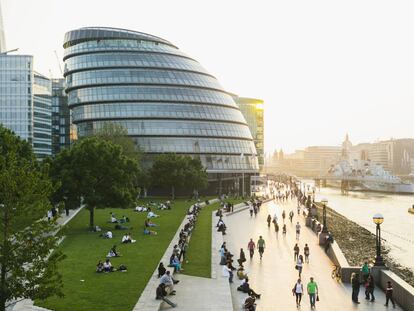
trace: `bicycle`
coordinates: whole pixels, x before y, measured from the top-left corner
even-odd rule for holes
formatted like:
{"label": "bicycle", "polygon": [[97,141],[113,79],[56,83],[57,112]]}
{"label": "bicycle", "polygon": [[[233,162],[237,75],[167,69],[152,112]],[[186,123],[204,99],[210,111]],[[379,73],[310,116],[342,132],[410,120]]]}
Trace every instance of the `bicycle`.
{"label": "bicycle", "polygon": [[341,282],[342,278],[341,271],[341,267],[339,266],[334,265],[334,269],[332,271],[331,275],[332,279],[336,279],[337,282]]}

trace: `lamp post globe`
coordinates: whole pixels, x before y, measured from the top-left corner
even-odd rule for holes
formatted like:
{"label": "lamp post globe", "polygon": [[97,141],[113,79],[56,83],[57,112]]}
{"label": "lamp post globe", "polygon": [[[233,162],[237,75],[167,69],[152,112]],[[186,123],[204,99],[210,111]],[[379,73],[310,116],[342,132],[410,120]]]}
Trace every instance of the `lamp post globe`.
{"label": "lamp post globe", "polygon": [[381,255],[381,230],[380,225],[383,223],[384,219],[384,218],[382,214],[375,214],[373,217],[373,221],[376,226],[376,251],[375,266],[385,266],[385,264]]}

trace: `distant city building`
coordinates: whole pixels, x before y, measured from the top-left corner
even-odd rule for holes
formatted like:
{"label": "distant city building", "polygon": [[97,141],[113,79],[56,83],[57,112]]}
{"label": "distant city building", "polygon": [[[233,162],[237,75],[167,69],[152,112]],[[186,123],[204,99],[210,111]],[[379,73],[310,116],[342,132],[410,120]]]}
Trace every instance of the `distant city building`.
{"label": "distant city building", "polygon": [[0,54],[0,121],[3,125],[11,130],[23,139],[33,143],[33,82],[34,78],[33,69],[33,57],[26,55],[14,55]]}
{"label": "distant city building", "polygon": [[52,82],[52,151],[53,155],[55,155],[65,148],[70,146],[71,138],[71,125],[70,110],[68,106],[68,100],[67,96],[65,92],[65,79],[53,79]]}
{"label": "distant city building", "polygon": [[51,155],[51,83],[49,79],[33,71],[33,56],[25,55],[14,55],[0,54],[0,122],[19,136],[32,144],[34,152],[39,159]]}
{"label": "distant city building", "polygon": [[264,106],[263,108],[264,101],[260,99],[242,97],[234,96],[234,99],[247,122],[251,133],[253,137],[257,153],[259,164],[261,168],[264,164]]}
{"label": "distant city building", "polygon": [[[335,164],[342,159],[350,161],[351,163],[355,160],[359,160],[370,161],[374,164],[378,164],[388,171],[395,175],[407,176],[414,173],[414,139],[409,138],[405,139],[394,139],[372,143],[361,143],[353,146],[347,135],[341,147],[337,146],[314,146],[305,148],[305,150],[299,150],[292,154],[285,155],[282,161],[279,156],[273,158],[267,169],[268,172],[284,172],[302,176],[314,177],[325,174],[332,164]],[[274,155],[277,155],[277,151],[275,151]]]}
{"label": "distant city building", "polygon": [[[197,61],[183,53],[171,42],[155,36],[130,30],[101,27],[80,28],[66,33],[64,41],[66,90],[68,94],[68,104],[72,112],[73,122],[77,127],[79,137],[92,135],[108,123],[113,123],[123,126],[130,136],[146,155],[144,165],[150,165],[154,157],[163,153],[172,153],[188,155],[200,159],[209,174],[210,187],[215,193],[236,191],[242,189],[249,189],[249,176],[257,173],[259,169],[254,142],[246,121],[230,94],[224,90],[215,77],[206,71]],[[243,180],[245,187],[240,187]]]}
{"label": "distant city building", "polygon": [[33,105],[34,109],[33,126],[33,148],[34,152],[39,159],[41,159],[52,155],[52,83],[50,79],[36,72],[34,73],[33,94]]}

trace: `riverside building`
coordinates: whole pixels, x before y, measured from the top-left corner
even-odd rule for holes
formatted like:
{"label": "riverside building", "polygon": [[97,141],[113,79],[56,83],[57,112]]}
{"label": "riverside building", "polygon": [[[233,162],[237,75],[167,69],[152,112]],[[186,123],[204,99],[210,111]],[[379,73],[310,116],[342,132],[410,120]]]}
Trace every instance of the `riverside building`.
{"label": "riverside building", "polygon": [[[248,189],[250,174],[256,174],[259,168],[253,139],[245,119],[230,94],[223,89],[215,77],[205,70],[197,61],[180,51],[173,43],[155,36],[139,32],[122,29],[99,27],[77,29],[66,33],[64,41],[66,90],[68,94],[68,102],[79,137],[91,135],[109,121],[125,127],[128,134],[150,159],[159,154],[171,152],[200,158],[209,175],[210,191],[221,192],[240,192],[242,188]],[[240,186],[243,179],[246,187]]]}
{"label": "riverside building", "polygon": [[255,147],[257,152],[258,162],[261,170],[263,169],[264,161],[264,106],[263,108],[264,101],[260,99],[242,97],[234,96],[233,98],[239,107],[243,115],[246,120],[255,143]]}

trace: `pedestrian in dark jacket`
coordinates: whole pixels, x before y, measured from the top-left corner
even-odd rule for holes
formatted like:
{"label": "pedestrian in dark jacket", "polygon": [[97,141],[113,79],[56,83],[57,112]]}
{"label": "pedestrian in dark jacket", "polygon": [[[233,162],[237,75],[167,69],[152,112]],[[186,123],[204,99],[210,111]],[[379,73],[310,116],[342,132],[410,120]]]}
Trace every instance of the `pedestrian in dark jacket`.
{"label": "pedestrian in dark jacket", "polygon": [[352,273],[351,277],[352,291],[352,301],[358,304],[360,303],[358,297],[360,289],[360,285],[359,274],[355,273]]}
{"label": "pedestrian in dark jacket", "polygon": [[365,289],[366,287],[365,293],[366,297],[365,298],[366,300],[370,300],[372,302],[376,301],[375,300],[374,292],[375,286],[374,278],[373,278],[372,274],[369,274],[367,281],[365,284]]}
{"label": "pedestrian in dark jacket", "polygon": [[162,300],[168,304],[173,308],[177,306],[178,305],[172,302],[167,298],[166,299],[167,293],[165,289],[165,285],[164,283],[160,283],[156,290],[156,299],[158,300]]}
{"label": "pedestrian in dark jacket", "polygon": [[394,309],[396,307],[395,304],[393,297],[393,287],[391,281],[389,281],[387,282],[386,293],[386,301],[385,306],[389,307],[388,306],[389,301],[391,301]]}

